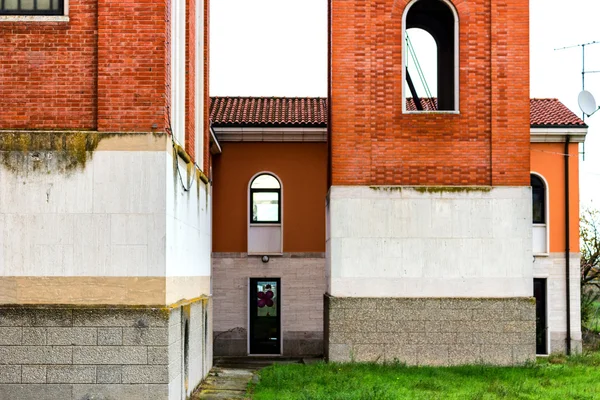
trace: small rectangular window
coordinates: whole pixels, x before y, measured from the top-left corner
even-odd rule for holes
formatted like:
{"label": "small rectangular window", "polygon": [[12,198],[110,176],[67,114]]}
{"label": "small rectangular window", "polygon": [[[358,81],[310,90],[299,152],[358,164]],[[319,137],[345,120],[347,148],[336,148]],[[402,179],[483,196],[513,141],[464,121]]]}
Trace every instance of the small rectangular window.
{"label": "small rectangular window", "polygon": [[64,15],[64,0],[0,0],[0,15]]}
{"label": "small rectangular window", "polygon": [[252,215],[252,222],[265,223],[279,223],[279,191],[252,191],[252,202],[253,206]]}

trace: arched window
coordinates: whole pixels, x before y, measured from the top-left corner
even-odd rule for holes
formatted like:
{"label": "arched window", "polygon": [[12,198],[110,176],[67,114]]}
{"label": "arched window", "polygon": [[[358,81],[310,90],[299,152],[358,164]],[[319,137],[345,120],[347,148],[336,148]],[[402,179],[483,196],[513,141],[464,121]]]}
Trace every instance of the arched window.
{"label": "arched window", "polygon": [[253,179],[250,185],[250,223],[281,223],[281,184],[277,178],[270,174],[265,173],[257,176]]}
{"label": "arched window", "polygon": [[546,224],[546,187],[544,182],[538,175],[531,174],[532,199],[533,213],[533,224]]}
{"label": "arched window", "polygon": [[404,94],[404,111],[458,111],[458,16],[452,4],[447,0],[416,0],[407,6],[404,16],[403,33],[403,73],[405,77]]}
{"label": "arched window", "polygon": [[533,255],[547,255],[549,252],[549,248],[548,205],[548,187],[546,181],[542,176],[532,172],[530,176],[532,191],[532,214],[533,230],[532,234],[533,242]]}

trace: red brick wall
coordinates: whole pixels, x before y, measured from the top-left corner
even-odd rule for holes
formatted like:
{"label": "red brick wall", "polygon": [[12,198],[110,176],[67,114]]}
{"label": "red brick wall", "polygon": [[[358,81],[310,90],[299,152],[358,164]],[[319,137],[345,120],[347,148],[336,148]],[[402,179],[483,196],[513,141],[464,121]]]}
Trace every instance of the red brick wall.
{"label": "red brick wall", "polygon": [[[171,45],[171,0],[122,2],[118,3],[106,0],[71,0],[69,4],[69,22],[0,22],[0,129],[74,129],[116,132],[149,132],[156,123],[157,131],[164,131],[168,123],[167,106],[171,100]],[[195,159],[195,45],[196,0],[187,0],[186,13],[186,150]],[[209,166],[209,71],[208,0],[204,2],[204,111],[204,150],[204,165],[199,166],[208,174]]]}
{"label": "red brick wall", "polygon": [[454,2],[460,21],[459,35],[460,83],[460,114],[402,114],[403,87],[402,76],[402,17],[408,0],[349,1],[343,0],[330,0],[330,155],[331,163],[330,180],[333,185],[397,184],[408,185],[529,185],[529,13],[527,0],[458,0]]}
{"label": "red brick wall", "polygon": [[97,124],[96,114],[97,44],[97,26],[96,22],[97,4],[96,0],[71,0],[70,5],[70,22],[0,22],[0,129],[15,128],[54,129],[95,129]]}
{"label": "red brick wall", "polygon": [[109,0],[98,0],[98,131],[150,131],[153,123],[157,124],[161,130],[165,103],[164,97],[165,55],[164,51],[167,26],[165,24],[166,5],[164,0],[148,1],[117,2]]}
{"label": "red brick wall", "polygon": [[164,126],[165,103],[168,99],[166,63],[167,47],[166,3],[162,0],[150,2],[142,1],[126,2],[78,0],[71,0],[69,4],[69,22],[0,22],[0,129],[97,129],[101,131],[149,131],[155,122],[161,131]]}

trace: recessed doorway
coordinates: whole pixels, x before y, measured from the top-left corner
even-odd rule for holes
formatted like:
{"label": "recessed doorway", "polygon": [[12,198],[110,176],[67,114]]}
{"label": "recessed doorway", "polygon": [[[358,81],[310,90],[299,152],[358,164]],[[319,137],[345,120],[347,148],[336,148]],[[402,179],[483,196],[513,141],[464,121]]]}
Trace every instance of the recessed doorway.
{"label": "recessed doorway", "polygon": [[541,355],[548,354],[547,321],[547,283],[546,279],[534,279],[534,296],[536,300],[536,354]]}
{"label": "recessed doorway", "polygon": [[281,289],[280,278],[250,278],[249,317],[249,353],[255,355],[267,354],[272,355],[277,355],[281,354],[281,309],[280,305],[281,293]]}

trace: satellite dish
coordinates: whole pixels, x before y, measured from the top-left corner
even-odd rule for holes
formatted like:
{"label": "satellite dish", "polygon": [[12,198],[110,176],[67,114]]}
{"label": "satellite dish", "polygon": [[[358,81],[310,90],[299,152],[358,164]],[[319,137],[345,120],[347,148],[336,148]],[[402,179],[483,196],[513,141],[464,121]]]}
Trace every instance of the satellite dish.
{"label": "satellite dish", "polygon": [[589,116],[593,115],[598,110],[596,101],[593,95],[588,91],[583,90],[579,95],[578,100],[579,106],[583,113]]}

